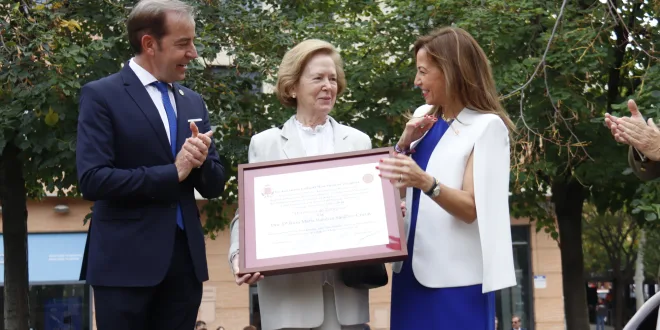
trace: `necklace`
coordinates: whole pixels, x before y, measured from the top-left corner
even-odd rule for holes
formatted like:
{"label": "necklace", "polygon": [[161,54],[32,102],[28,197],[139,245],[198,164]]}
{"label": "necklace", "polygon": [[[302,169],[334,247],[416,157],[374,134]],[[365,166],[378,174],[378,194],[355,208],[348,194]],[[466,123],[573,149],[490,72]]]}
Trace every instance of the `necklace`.
{"label": "necklace", "polygon": [[455,135],[459,135],[460,131],[458,129],[454,128],[454,126],[453,124],[455,120],[455,118],[448,118],[443,114],[442,113],[441,117],[443,121],[445,121],[455,134]]}

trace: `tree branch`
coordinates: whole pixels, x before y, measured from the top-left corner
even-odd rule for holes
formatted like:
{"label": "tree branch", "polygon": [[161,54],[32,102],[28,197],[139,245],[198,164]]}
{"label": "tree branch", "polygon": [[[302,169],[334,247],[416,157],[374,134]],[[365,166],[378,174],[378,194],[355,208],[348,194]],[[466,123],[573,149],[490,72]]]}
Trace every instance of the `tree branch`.
{"label": "tree branch", "polygon": [[595,160],[591,156],[587,151],[584,144],[581,140],[571,128],[568,122],[561,113],[555,104],[555,103],[551,94],[550,89],[547,78],[548,75],[545,64],[543,67],[544,81],[548,98],[555,112],[554,113],[559,116],[572,137],[576,140],[585,154],[587,158],[593,161]]}
{"label": "tree branch", "polygon": [[[610,10],[610,14],[614,19],[617,25],[622,25],[626,31],[628,35],[631,35],[630,30],[624,21],[622,17],[616,10],[616,6],[613,6],[614,10]],[[656,60],[660,60],[660,58],[656,57],[652,55],[641,46],[634,37],[630,40],[640,49],[642,53],[646,54],[650,58]],[[631,12],[632,17],[633,15],[633,23],[634,21],[634,13],[641,9],[642,1],[633,1],[633,6]],[[613,3],[614,0],[609,0],[608,3]],[[652,51],[654,54],[655,52],[653,49]],[[632,24],[630,28],[633,28]]]}
{"label": "tree branch", "polygon": [[542,57],[539,62],[534,71],[532,75],[525,84],[511,92],[500,98],[504,100],[516,94],[517,93],[522,91],[531,83],[538,73],[541,66],[545,65],[546,57],[548,52],[556,33],[557,28],[561,21],[563,17],[564,11],[567,1],[568,0],[563,0],[561,7],[551,34]]}
{"label": "tree branch", "polygon": [[613,257],[614,253],[611,249],[609,242],[611,242],[604,236],[610,236],[608,231],[607,235],[604,233],[606,233],[602,228],[606,226],[600,226],[595,229],[597,233],[600,238],[599,240],[603,248],[605,249],[611,264],[614,262]]}

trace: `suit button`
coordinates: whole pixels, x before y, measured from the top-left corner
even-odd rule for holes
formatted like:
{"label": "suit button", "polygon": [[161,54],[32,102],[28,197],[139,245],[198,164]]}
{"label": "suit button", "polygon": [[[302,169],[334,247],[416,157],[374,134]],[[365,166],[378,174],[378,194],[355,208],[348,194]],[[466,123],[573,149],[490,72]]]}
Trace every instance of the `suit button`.
{"label": "suit button", "polygon": [[169,206],[172,208],[176,208],[177,206],[177,204],[175,203],[173,203]]}

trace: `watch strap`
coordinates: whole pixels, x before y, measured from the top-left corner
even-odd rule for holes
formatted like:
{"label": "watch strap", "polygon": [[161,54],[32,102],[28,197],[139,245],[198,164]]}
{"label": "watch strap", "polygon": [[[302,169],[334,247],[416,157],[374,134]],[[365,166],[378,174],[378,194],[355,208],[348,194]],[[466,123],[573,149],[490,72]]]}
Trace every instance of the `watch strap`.
{"label": "watch strap", "polygon": [[436,187],[437,187],[438,183],[437,179],[434,176],[433,178],[433,184],[431,188],[427,191],[424,192],[426,195],[431,196]]}

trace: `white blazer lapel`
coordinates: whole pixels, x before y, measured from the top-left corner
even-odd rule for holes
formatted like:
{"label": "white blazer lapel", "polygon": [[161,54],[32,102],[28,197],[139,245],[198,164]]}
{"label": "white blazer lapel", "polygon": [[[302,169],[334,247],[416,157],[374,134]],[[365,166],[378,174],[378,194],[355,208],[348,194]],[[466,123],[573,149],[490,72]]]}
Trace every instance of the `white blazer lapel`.
{"label": "white blazer lapel", "polygon": [[291,159],[295,158],[304,157],[305,155],[304,149],[294,122],[294,117],[291,117],[283,126],[281,132],[282,138],[286,140],[283,144],[283,151],[287,159]]}
{"label": "white blazer lapel", "polygon": [[335,153],[338,153],[354,151],[356,150],[354,146],[351,143],[348,138],[349,134],[349,130],[345,126],[340,124],[331,117],[329,117],[330,122],[332,126],[334,138],[334,149]]}

